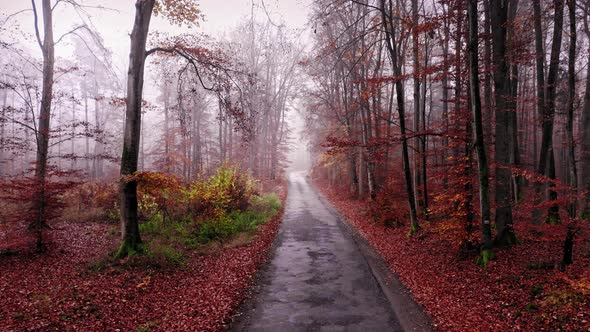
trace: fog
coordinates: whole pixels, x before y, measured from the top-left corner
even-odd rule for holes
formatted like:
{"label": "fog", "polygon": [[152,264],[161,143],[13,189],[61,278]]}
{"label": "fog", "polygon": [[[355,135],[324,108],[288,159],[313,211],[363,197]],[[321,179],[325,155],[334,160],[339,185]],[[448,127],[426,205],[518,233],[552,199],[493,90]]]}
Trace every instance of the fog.
{"label": "fog", "polygon": [[[146,60],[143,98],[147,104],[143,111],[139,170],[171,169],[161,163],[186,163],[198,161],[201,165],[191,172],[209,171],[222,162],[237,163],[256,172],[275,172],[262,169],[272,167],[300,170],[308,167],[305,138],[301,135],[304,123],[300,107],[301,83],[289,83],[285,91],[278,84],[286,80],[305,80],[297,62],[303,60],[310,29],[308,25],[310,2],[306,0],[278,1],[274,0],[202,0],[197,3],[202,16],[197,25],[175,25],[161,15],[152,18],[148,48],[156,46],[163,38],[181,35],[200,35],[189,47],[206,47],[212,52],[223,51],[226,58],[241,72],[256,76],[256,90],[247,82],[235,83],[242,78],[231,77],[232,86],[225,96],[236,110],[220,109],[219,95],[203,89],[193,73],[178,74],[186,65],[185,61],[158,53]],[[55,78],[55,89],[60,92],[52,111],[52,127],[57,130],[52,140],[60,142],[50,147],[54,163],[62,168],[80,168],[93,176],[117,173],[121,145],[119,137],[123,134],[124,106],[115,100],[124,97],[129,57],[129,44],[135,9],[134,1],[82,1],[76,6],[61,2],[53,12],[55,46],[56,68],[65,72]],[[34,115],[40,106],[40,99],[33,92],[32,82],[39,82],[41,54],[35,38],[34,19],[30,2],[0,0],[0,28],[3,59],[15,58],[15,62],[0,60],[6,83],[13,88],[2,95],[12,104],[10,133],[3,141],[8,148],[0,156],[3,174],[19,173],[29,163],[34,161],[34,149],[27,127],[34,127]],[[282,123],[279,142],[265,127],[274,123],[268,108],[281,108],[278,121]],[[293,70],[262,79],[265,68],[275,70],[293,65]],[[254,145],[272,144],[279,156],[256,149]],[[276,60],[269,61],[267,50],[274,43]],[[260,153],[259,161],[248,160],[247,153]],[[251,36],[261,34],[260,41],[248,42],[246,35]],[[292,54],[291,64],[279,63],[288,53]],[[209,78],[205,85],[217,84],[222,78]],[[188,177],[187,165],[177,166],[178,170]],[[262,105],[275,102],[279,94],[283,100],[280,105]],[[240,124],[239,113],[251,123]],[[252,98],[247,103],[243,101],[245,92]],[[185,112],[192,107],[201,107],[197,111]],[[43,21],[38,8],[42,36]],[[193,95],[182,100],[182,93]],[[200,128],[192,124],[198,119]],[[16,71],[21,71],[20,75],[10,75]],[[197,129],[200,135],[197,143]]]}

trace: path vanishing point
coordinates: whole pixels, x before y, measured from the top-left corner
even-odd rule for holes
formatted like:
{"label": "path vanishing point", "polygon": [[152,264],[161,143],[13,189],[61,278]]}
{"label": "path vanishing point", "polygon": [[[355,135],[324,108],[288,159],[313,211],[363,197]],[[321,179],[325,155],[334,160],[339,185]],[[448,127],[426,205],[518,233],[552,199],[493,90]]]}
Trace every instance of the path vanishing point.
{"label": "path vanishing point", "polygon": [[[394,276],[374,275],[389,273],[374,255],[365,255],[368,246],[359,244],[359,240],[315,189],[309,182],[304,172],[296,172],[289,175],[289,189],[284,216],[270,261],[261,272],[260,279],[252,297],[242,308],[242,313],[231,326],[233,331],[400,331],[408,330],[429,331],[430,327],[426,317],[406,293],[405,289],[392,291],[390,287],[403,287],[397,280],[385,285]],[[403,314],[401,323],[396,312]],[[396,305],[405,307],[396,311]]]}

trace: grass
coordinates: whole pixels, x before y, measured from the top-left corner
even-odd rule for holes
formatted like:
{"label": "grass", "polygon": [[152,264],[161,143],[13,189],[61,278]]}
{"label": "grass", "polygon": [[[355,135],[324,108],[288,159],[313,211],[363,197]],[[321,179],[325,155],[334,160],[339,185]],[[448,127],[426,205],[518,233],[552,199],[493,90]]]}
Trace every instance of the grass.
{"label": "grass", "polygon": [[131,252],[122,260],[117,259],[117,252],[114,251],[95,261],[91,261],[87,266],[89,272],[94,273],[102,273],[113,268],[118,269],[134,268],[149,269],[157,269],[172,268],[183,265],[185,261],[185,256],[182,250],[176,245],[170,242],[164,242],[157,238],[141,245],[141,251],[135,251]]}
{"label": "grass", "polygon": [[281,208],[281,204],[279,198],[274,194],[270,194],[263,197],[256,196],[252,200],[250,208],[245,211],[234,211],[228,215],[222,217],[217,220],[211,220],[199,223],[196,233],[196,239],[199,244],[206,244],[213,241],[219,241],[224,242],[232,238],[241,233],[245,233],[254,231],[258,225],[265,223],[278,213]]}
{"label": "grass", "polygon": [[185,258],[183,253],[172,246],[167,244],[152,243],[147,246],[145,254],[145,259],[152,265],[157,267],[176,266],[181,266],[184,262]]}
{"label": "grass", "polygon": [[[246,245],[252,238],[257,226],[265,223],[273,218],[281,210],[281,203],[279,197],[275,194],[270,194],[263,196],[255,196],[251,199],[249,207],[246,211],[234,211],[217,219],[204,221],[195,224],[190,216],[175,220],[165,218],[160,214],[155,214],[151,219],[141,223],[139,229],[144,242],[141,253],[130,254],[126,264],[131,267],[142,267],[161,268],[179,266],[183,265],[188,250],[203,249],[213,246],[217,244],[221,246],[226,245],[237,246]],[[89,269],[96,272],[104,270],[108,264],[105,260],[90,264]]]}

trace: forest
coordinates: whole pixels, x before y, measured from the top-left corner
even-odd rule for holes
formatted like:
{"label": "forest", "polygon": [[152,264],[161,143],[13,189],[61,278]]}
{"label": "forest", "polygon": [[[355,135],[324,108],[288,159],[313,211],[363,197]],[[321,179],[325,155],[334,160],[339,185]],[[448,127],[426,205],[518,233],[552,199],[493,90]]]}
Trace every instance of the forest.
{"label": "forest", "polygon": [[[368,263],[402,330],[467,331],[590,331],[590,0],[231,0],[225,5],[213,0],[138,0],[134,1],[40,0],[18,3],[0,1],[0,331],[123,330],[150,331],[195,331],[256,330],[259,323],[278,321],[264,295],[269,285],[296,285],[307,276],[296,270],[301,262],[313,270],[294,296],[320,297],[316,283],[337,289],[307,312],[297,312],[299,301],[293,298],[292,314],[308,315],[312,325],[304,325],[291,316],[279,329],[314,330],[319,326],[341,330],[398,330],[355,322],[323,322],[313,310],[339,311],[342,279],[321,277],[315,263],[345,275],[353,261],[316,258],[337,253],[333,238],[355,238],[352,250],[363,255],[370,249],[400,286],[384,285]],[[418,328],[407,321],[386,288],[405,289],[428,323]],[[276,271],[283,252],[297,252],[291,240],[305,245],[308,257],[290,256],[293,271],[287,277]],[[224,26],[213,32],[212,25],[223,21]],[[324,237],[324,223],[332,227]]]}

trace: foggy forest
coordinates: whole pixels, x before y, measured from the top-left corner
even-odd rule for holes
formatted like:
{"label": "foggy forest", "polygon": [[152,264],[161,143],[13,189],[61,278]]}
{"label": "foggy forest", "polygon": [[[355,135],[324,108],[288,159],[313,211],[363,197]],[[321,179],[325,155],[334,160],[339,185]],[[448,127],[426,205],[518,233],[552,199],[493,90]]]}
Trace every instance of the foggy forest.
{"label": "foggy forest", "polygon": [[590,331],[590,0],[0,0],[0,331]]}

